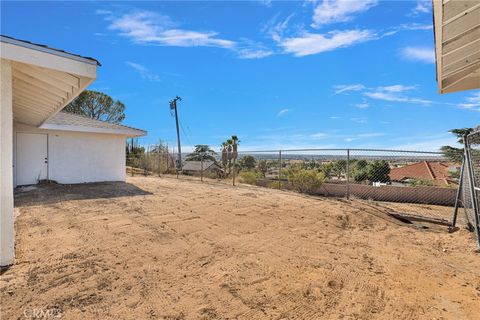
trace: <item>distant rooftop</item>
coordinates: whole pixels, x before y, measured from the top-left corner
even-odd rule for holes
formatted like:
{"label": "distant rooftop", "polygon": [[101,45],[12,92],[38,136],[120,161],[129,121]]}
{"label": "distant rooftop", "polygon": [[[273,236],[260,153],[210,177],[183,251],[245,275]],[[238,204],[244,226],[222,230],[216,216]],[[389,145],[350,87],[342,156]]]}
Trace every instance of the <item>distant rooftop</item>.
{"label": "distant rooftop", "polygon": [[[202,169],[202,162],[200,161],[185,161],[182,170],[187,171],[201,171]],[[207,161],[203,161],[203,170],[207,170],[215,168],[220,169],[221,169],[220,166],[213,161],[209,160],[205,160]]]}
{"label": "distant rooftop", "polygon": [[409,179],[417,179],[440,182],[443,184],[449,184],[453,183],[451,176],[451,169],[457,166],[455,163],[447,162],[426,161],[422,161],[414,164],[408,165],[401,167],[391,169],[390,176],[391,180],[396,181],[401,181]]}

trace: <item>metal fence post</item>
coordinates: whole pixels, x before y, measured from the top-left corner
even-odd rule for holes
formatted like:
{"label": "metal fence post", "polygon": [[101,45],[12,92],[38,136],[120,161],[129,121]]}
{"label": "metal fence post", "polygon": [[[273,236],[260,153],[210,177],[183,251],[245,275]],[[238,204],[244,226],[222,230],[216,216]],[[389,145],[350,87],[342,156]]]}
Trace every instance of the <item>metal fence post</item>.
{"label": "metal fence post", "polygon": [[470,146],[468,142],[468,135],[465,140],[464,149],[465,147],[465,161],[467,165],[467,169],[470,191],[472,200],[472,204],[474,215],[474,220],[475,226],[474,230],[476,235],[477,245],[477,250],[480,250],[480,228],[479,215],[478,200],[476,190],[474,174],[472,171],[473,166],[472,163],[470,150]]}
{"label": "metal fence post", "polygon": [[235,186],[236,170],[236,160],[234,157],[233,162],[233,186]]}
{"label": "metal fence post", "polygon": [[349,175],[350,171],[350,149],[347,149],[347,153],[346,170],[346,199],[349,200],[350,198],[350,179]]}
{"label": "metal fence post", "polygon": [[457,217],[458,213],[460,199],[462,191],[464,170],[465,168],[465,157],[462,161],[459,183],[458,187],[455,201],[454,212],[453,214],[451,228],[455,228],[456,226]]}
{"label": "metal fence post", "polygon": [[278,179],[278,188],[281,189],[281,178],[282,162],[282,152],[283,151],[279,150],[279,162]]}
{"label": "metal fence post", "polygon": [[160,150],[160,146],[159,144],[157,151],[158,167],[158,175],[160,178],[161,174],[161,162],[162,164]]}

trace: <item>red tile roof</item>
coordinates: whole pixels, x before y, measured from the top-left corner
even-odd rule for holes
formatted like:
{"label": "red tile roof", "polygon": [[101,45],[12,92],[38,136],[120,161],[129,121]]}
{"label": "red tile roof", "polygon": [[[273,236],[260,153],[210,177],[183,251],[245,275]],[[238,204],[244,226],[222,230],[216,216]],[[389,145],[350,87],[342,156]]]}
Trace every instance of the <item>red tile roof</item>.
{"label": "red tile roof", "polygon": [[455,163],[445,162],[425,161],[420,162],[405,166],[391,169],[389,176],[392,181],[402,181],[408,179],[419,179],[423,180],[434,181],[444,184],[448,184],[452,183],[451,178],[451,174],[449,171],[450,168],[457,166]]}

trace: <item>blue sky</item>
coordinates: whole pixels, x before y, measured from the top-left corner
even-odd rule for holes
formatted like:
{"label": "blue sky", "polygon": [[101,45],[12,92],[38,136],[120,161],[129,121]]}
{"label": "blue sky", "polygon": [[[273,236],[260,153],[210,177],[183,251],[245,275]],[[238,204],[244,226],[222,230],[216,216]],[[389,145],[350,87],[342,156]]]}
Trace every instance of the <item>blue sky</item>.
{"label": "blue sky", "polygon": [[434,60],[432,20],[430,0],[412,1],[265,1],[162,2],[2,2],[0,33],[99,59],[102,64],[90,89],[103,91],[127,105],[125,124],[147,130],[149,134],[140,141],[146,145],[160,139],[175,145],[175,124],[168,107],[168,101],[178,94],[184,99],[179,105],[183,145],[209,144],[217,148],[229,135],[238,134],[244,150],[317,147],[321,148],[364,147],[434,150],[445,144],[452,144],[456,141],[447,131],[453,128],[477,126],[480,114],[480,94],[479,90],[438,96]]}

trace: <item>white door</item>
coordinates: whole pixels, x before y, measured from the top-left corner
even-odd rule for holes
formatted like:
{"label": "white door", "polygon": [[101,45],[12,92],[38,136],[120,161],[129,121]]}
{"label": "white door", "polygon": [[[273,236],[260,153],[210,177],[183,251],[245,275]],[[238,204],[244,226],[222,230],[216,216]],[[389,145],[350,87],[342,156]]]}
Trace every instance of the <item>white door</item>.
{"label": "white door", "polygon": [[24,185],[35,184],[42,180],[47,179],[48,162],[47,139],[47,134],[17,133],[16,164],[17,185]]}

